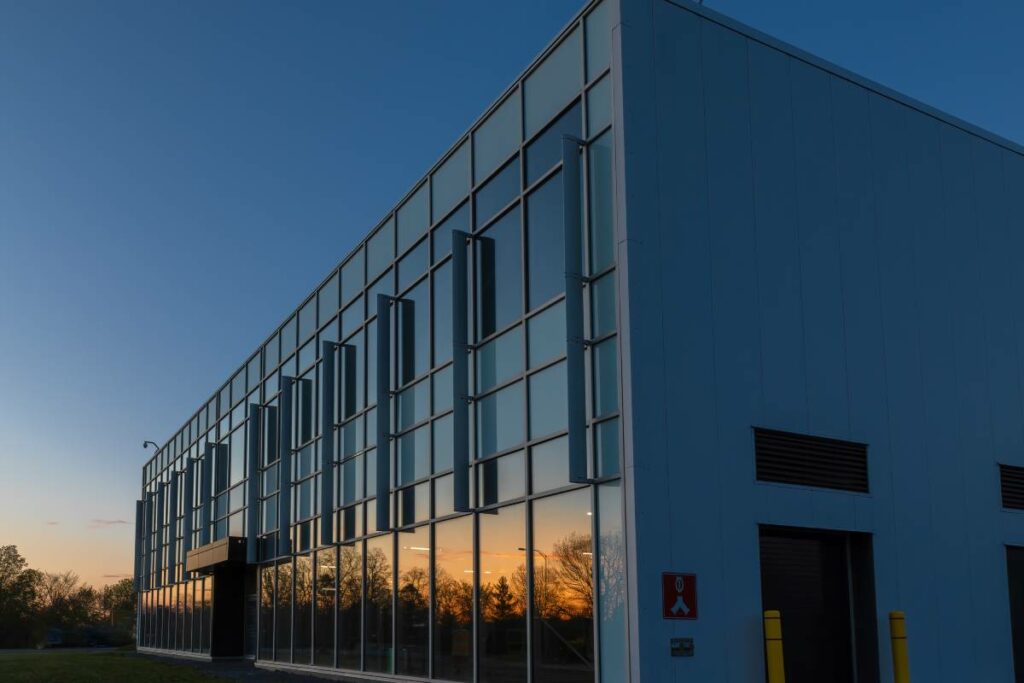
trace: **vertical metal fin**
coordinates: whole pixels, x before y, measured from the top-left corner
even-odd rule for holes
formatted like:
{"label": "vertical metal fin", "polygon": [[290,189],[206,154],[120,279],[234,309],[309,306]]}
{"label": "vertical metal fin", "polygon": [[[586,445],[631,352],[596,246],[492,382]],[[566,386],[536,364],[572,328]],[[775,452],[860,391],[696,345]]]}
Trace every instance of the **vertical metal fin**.
{"label": "vertical metal fin", "polygon": [[144,555],[142,563],[142,586],[143,590],[147,590],[151,588],[152,556],[152,543],[154,506],[155,492],[150,492],[145,495],[144,526]]}
{"label": "vertical metal fin", "polygon": [[176,583],[175,566],[177,561],[176,552],[176,523],[179,480],[180,472],[174,471],[168,489],[168,529],[169,527],[166,563],[166,567],[168,574],[168,583]]}
{"label": "vertical metal fin", "polygon": [[200,486],[199,497],[201,510],[200,546],[210,543],[210,528],[212,520],[212,501],[210,493],[212,486],[212,462],[215,449],[213,443],[207,443],[204,452],[201,468]]}
{"label": "vertical metal fin", "polygon": [[377,318],[376,367],[377,383],[376,439],[377,443],[376,484],[376,518],[378,531],[390,529],[390,461],[391,457],[390,396],[391,355],[390,308],[392,297],[378,293],[376,302]]}
{"label": "vertical metal fin", "polygon": [[296,381],[294,377],[282,376],[280,397],[278,434],[279,438],[279,454],[280,458],[278,468],[279,489],[278,500],[278,556],[290,555],[292,551],[290,535],[291,507],[292,434],[294,425],[293,404],[293,397]]}
{"label": "vertical metal fin", "polygon": [[588,481],[585,390],[586,383],[584,354],[585,350],[583,303],[582,222],[580,202],[581,185],[580,156],[581,141],[567,134],[562,139],[562,158],[564,255],[566,300],[565,305],[567,344],[567,375],[568,385],[567,402],[569,466],[569,480],[575,483],[584,483]]}
{"label": "vertical metal fin", "polygon": [[137,500],[135,508],[135,534],[133,588],[135,592],[140,592],[142,584],[142,556],[144,527],[145,504],[143,500]]}
{"label": "vertical metal fin", "polygon": [[260,481],[259,442],[261,431],[262,406],[257,403],[249,403],[249,420],[247,426],[247,509],[246,513],[247,563],[253,564],[258,562],[259,514],[259,503]]}
{"label": "vertical metal fin", "polygon": [[468,246],[470,235],[461,231],[452,231],[452,323],[453,359],[452,385],[453,391],[453,465],[454,511],[465,512],[470,511],[469,450],[469,416],[470,398],[467,394],[469,380],[468,281]]}
{"label": "vertical metal fin", "polygon": [[321,409],[320,422],[321,428],[320,468],[321,474],[320,545],[330,545],[333,541],[334,479],[334,440],[336,381],[336,351],[339,345],[332,341],[322,341],[322,371],[320,405]]}
{"label": "vertical metal fin", "polygon": [[156,530],[157,534],[157,553],[155,571],[156,569],[156,582],[155,587],[161,587],[163,584],[163,577],[162,573],[164,556],[163,553],[163,540],[164,511],[166,503],[166,492],[167,482],[161,482],[158,487],[157,500]]}
{"label": "vertical metal fin", "polygon": [[[187,556],[192,547],[194,504],[195,458],[186,458],[183,484],[184,488],[183,494],[184,504],[183,527],[182,560],[187,562]],[[183,578],[189,578],[189,572],[185,571]]]}

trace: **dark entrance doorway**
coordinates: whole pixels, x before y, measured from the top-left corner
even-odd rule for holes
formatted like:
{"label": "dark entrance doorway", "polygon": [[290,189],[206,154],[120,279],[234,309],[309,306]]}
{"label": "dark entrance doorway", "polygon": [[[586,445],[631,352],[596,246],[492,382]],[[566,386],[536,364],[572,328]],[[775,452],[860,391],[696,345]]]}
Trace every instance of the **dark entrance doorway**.
{"label": "dark entrance doorway", "polygon": [[763,526],[760,530],[760,552],[763,610],[779,610],[782,618],[783,646],[787,683],[876,683],[879,679],[871,535],[784,527]]}
{"label": "dark entrance doorway", "polygon": [[1018,683],[1024,683],[1024,547],[1007,546],[1007,571],[1008,575],[1011,628],[1014,668],[1015,675],[1014,680]]}

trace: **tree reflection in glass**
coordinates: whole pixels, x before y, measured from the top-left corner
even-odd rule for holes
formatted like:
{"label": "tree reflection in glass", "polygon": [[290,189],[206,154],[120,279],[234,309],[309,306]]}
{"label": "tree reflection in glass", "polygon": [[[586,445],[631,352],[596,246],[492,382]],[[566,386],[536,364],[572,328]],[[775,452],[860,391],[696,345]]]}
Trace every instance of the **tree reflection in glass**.
{"label": "tree reflection in glass", "polygon": [[287,560],[278,565],[277,607],[276,612],[277,616],[275,633],[276,637],[276,661],[291,662],[291,620],[292,578],[293,574],[291,561]]}
{"label": "tree reflection in glass", "polygon": [[373,537],[367,541],[366,562],[366,625],[366,641],[365,666],[368,671],[393,672],[392,591],[392,535]]}
{"label": "tree reflection in glass", "polygon": [[560,683],[592,682],[594,673],[593,611],[594,597],[590,490],[583,489],[535,501],[533,511],[533,540],[534,546],[533,581],[534,594],[533,598],[534,680],[540,682],[556,681]]}
{"label": "tree reflection in glass", "polygon": [[312,557],[308,555],[295,556],[294,583],[294,605],[293,648],[294,662],[309,665],[311,661],[312,644],[311,640],[312,622]]}
{"label": "tree reflection in glass", "polygon": [[480,531],[479,572],[479,669],[481,683],[509,683],[526,680],[526,596],[525,505],[518,504],[479,516]]}
{"label": "tree reflection in glass", "polygon": [[456,681],[470,681],[472,674],[472,620],[473,598],[472,571],[473,564],[472,543],[473,533],[472,516],[466,516],[437,524],[435,528],[435,554],[434,577],[435,584],[434,631],[434,677]]}
{"label": "tree reflection in glass", "polygon": [[362,581],[362,559],[361,544],[341,546],[339,552],[338,620],[338,665],[343,668],[360,669]]}
{"label": "tree reflection in glass", "polygon": [[[273,659],[274,610],[274,565],[266,565],[260,568],[259,635],[259,659]],[[189,588],[194,588],[194,584],[190,584]]]}
{"label": "tree reflection in glass", "polygon": [[335,548],[319,551],[316,556],[315,621],[314,636],[315,640],[314,655],[314,664],[321,666],[334,666],[334,629],[335,601],[336,561]]}
{"label": "tree reflection in glass", "polygon": [[422,526],[413,530],[399,532],[397,614],[397,673],[426,676],[428,672],[429,625],[429,526]]}

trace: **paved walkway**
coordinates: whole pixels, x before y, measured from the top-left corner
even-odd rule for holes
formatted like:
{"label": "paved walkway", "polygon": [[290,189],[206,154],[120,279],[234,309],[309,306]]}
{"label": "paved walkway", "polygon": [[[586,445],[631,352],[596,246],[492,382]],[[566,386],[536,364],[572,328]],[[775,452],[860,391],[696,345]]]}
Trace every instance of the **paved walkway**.
{"label": "paved walkway", "polygon": [[189,667],[210,675],[230,680],[266,682],[297,683],[323,683],[328,680],[337,681],[341,683],[361,683],[356,679],[347,677],[327,676],[318,676],[295,673],[288,673],[255,667],[251,660],[244,659],[218,660],[212,662],[146,653],[135,656],[154,658],[178,666]]}

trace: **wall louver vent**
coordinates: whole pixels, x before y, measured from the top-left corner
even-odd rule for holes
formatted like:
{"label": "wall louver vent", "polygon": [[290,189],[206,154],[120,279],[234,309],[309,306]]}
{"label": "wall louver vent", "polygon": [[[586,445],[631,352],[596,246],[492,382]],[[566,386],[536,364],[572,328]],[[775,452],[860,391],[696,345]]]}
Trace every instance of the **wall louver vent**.
{"label": "wall louver vent", "polygon": [[[767,429],[754,428],[757,480],[868,493],[867,447],[863,444],[820,437],[790,433]],[[1024,493],[1024,478],[1021,489]]]}
{"label": "wall louver vent", "polygon": [[1002,501],[1003,508],[1024,510],[1024,467],[1014,466],[999,464]]}

